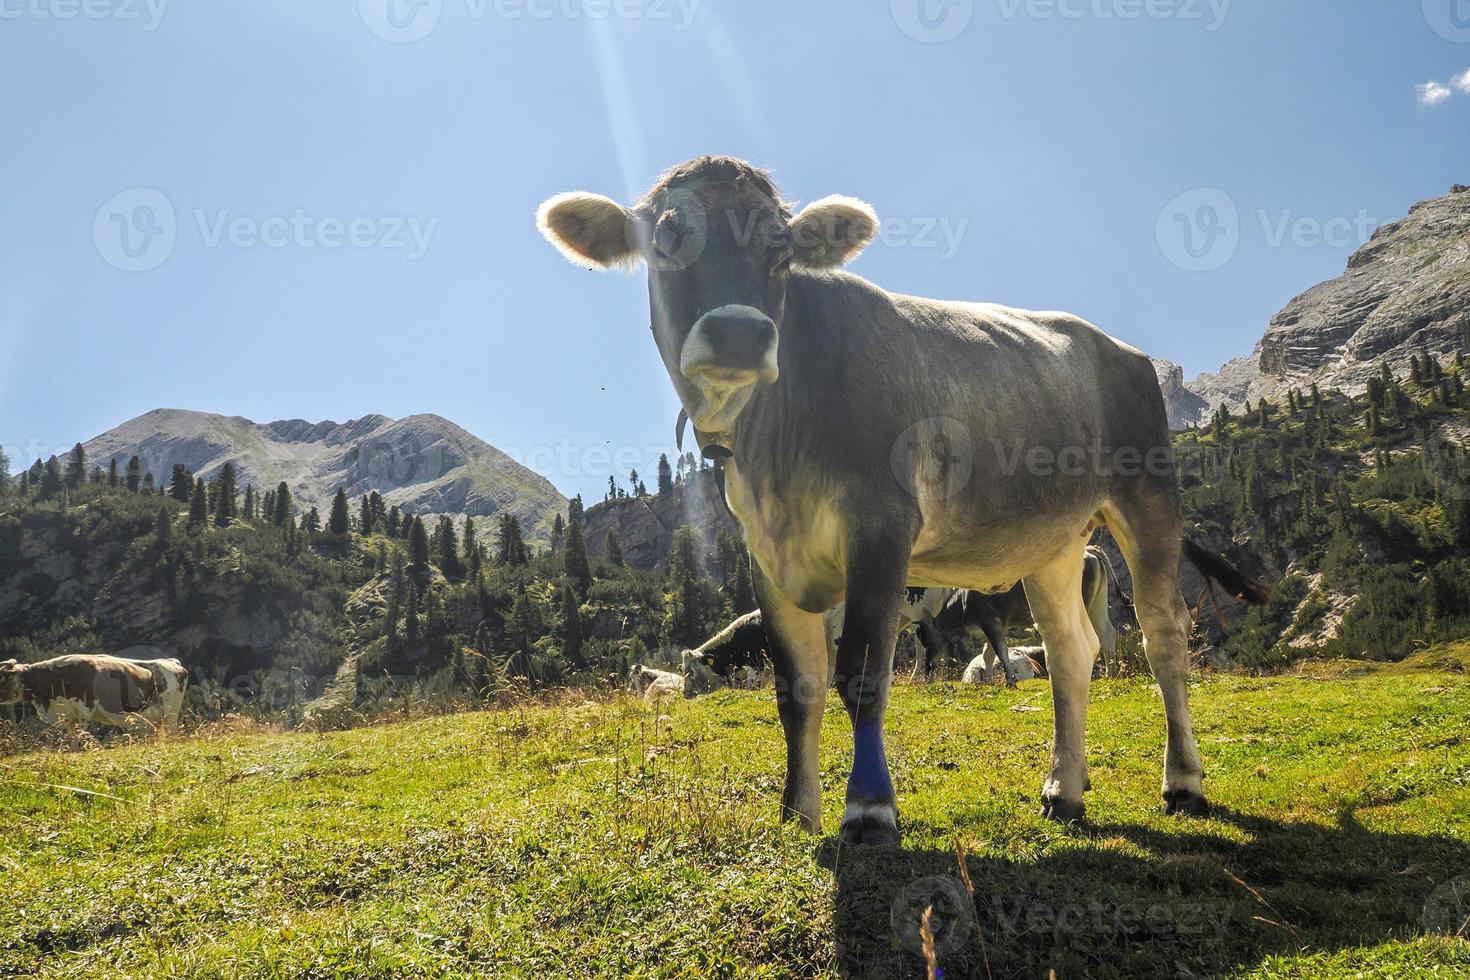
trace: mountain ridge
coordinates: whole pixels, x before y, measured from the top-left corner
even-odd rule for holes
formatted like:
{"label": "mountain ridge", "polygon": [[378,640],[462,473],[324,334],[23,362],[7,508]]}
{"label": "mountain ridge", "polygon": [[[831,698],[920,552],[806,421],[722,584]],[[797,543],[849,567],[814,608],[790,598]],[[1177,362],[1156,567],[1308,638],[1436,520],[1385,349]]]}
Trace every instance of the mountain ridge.
{"label": "mountain ridge", "polygon": [[324,508],[340,486],[353,498],[378,490],[389,503],[421,516],[442,514],[492,517],[506,511],[517,515],[530,538],[546,538],[556,514],[565,511],[567,500],[547,479],[516,462],[499,449],[443,417],[426,412],[397,419],[375,413],[346,421],[290,419],[259,423],[245,417],[160,407],[123,423],[82,444],[90,460],[101,465],[114,458],[121,468],[135,454],[159,484],[168,480],[173,464],[185,464],[196,476],[215,480],[226,463],[234,464],[240,489],[250,484],[263,491],[285,481],[299,503]]}
{"label": "mountain ridge", "polygon": [[1350,258],[1343,274],[1304,290],[1273,317],[1251,354],[1226,362],[1218,371],[1202,373],[1184,384],[1202,403],[1194,417],[1183,415],[1179,421],[1198,423],[1222,405],[1234,411],[1263,397],[1279,403],[1290,389],[1317,386],[1359,395],[1385,363],[1398,372],[1411,355],[1441,358],[1470,348],[1470,186],[1455,183],[1448,194],[1415,203],[1404,218],[1381,226]]}

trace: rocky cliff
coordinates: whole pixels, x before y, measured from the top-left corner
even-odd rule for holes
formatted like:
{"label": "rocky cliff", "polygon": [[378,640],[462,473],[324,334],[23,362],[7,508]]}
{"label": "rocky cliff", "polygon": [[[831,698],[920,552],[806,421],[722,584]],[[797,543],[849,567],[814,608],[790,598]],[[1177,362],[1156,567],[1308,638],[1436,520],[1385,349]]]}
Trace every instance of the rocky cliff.
{"label": "rocky cliff", "polygon": [[244,418],[159,408],[122,425],[84,444],[90,460],[103,465],[114,457],[121,466],[135,454],[157,481],[167,482],[173,464],[183,464],[197,475],[214,480],[226,462],[235,464],[239,489],[251,483],[260,491],[286,481],[298,501],[324,509],[340,485],[353,498],[377,489],[392,504],[421,516],[439,514],[494,516],[507,510],[518,517],[533,540],[545,539],[556,512],[565,512],[567,502],[548,480],[522,466],[486,442],[437,415],[416,415],[396,420],[377,414],[342,423],[289,420],[260,424]]}
{"label": "rocky cliff", "polygon": [[739,527],[724,504],[715,472],[711,470],[696,475],[669,494],[606,501],[588,509],[586,513],[588,551],[593,555],[604,555],[609,531],[617,530],[625,560],[632,567],[645,569],[662,568],[668,555],[674,532],[683,524],[692,524],[710,545],[721,530],[729,531],[737,540],[743,540]]}
{"label": "rocky cliff", "polygon": [[1382,226],[1350,260],[1344,276],[1316,286],[1294,299],[1272,320],[1253,353],[1193,380],[1187,386],[1205,403],[1196,421],[1222,403],[1235,410],[1247,400],[1282,400],[1289,389],[1312,384],[1358,394],[1386,359],[1399,374],[1410,355],[1430,354],[1441,360],[1461,350],[1470,350],[1470,186],[1456,185],[1448,195],[1416,204],[1404,219]]}

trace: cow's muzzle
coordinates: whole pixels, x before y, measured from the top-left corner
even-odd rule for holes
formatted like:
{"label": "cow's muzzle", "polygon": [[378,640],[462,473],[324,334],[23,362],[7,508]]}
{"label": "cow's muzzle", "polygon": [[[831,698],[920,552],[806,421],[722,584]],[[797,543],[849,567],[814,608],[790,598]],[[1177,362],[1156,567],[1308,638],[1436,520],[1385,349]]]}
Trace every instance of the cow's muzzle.
{"label": "cow's muzzle", "polygon": [[749,306],[729,305],[707,312],[694,325],[683,347],[680,368],[685,377],[700,386],[735,387],[757,383],[772,383],[778,378],[776,327],[772,320],[759,310]]}

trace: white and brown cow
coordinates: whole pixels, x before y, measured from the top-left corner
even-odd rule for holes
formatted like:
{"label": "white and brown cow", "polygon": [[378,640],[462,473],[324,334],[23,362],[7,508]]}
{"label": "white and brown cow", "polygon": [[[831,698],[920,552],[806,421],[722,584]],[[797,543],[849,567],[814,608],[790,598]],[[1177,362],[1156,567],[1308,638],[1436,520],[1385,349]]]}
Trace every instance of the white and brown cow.
{"label": "white and brown cow", "polygon": [[0,704],[32,703],[43,722],[79,725],[90,722],[124,728],[139,719],[161,732],[177,725],[188,677],[187,671],[177,659],[137,661],[102,655],[70,655],[24,665],[11,660],[0,663]]}
{"label": "white and brown cow", "polygon": [[636,663],[630,669],[628,688],[629,692],[641,694],[648,699],[682,695],[684,691],[685,679],[682,675],[673,672],[654,669]]}
{"label": "white and brown cow", "polygon": [[1163,796],[1168,813],[1204,813],[1203,770],[1187,702],[1189,613],[1178,584],[1183,525],[1165,405],[1149,358],[1073,315],[903,296],[837,270],[875,238],[880,223],[870,206],[850,198],[826,198],[795,214],[768,173],[733,158],[703,157],[674,168],[632,207],[583,191],[545,201],[537,218],[544,235],[570,260],[587,268],[647,266],[652,332],[664,365],[706,457],[725,460],[726,497],[754,558],[758,603],[773,641],[778,710],[786,737],[787,773],[781,810],[813,832],[821,828],[819,741],[829,668],[821,615],[846,601],[834,677],[852,725],[854,749],[840,838],[864,844],[899,840],[895,794],[886,753],[884,721],[905,584],[999,592],[1021,580],[1048,652],[1055,725],[1051,762],[1041,792],[1043,813],[1060,820],[1080,819],[1088,780],[1085,738],[1088,691],[1099,640],[1083,608],[1080,583],[1084,549],[1097,526],[1109,527],[1132,571],[1138,616],[1167,717]]}

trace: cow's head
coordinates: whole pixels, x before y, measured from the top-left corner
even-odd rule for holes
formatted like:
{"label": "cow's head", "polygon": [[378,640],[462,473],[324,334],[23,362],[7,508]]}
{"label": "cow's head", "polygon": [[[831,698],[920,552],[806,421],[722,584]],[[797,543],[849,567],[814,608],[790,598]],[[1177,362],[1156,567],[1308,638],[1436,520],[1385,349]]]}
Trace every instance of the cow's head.
{"label": "cow's head", "polygon": [[716,670],[709,657],[695,650],[684,650],[681,655],[681,667],[685,679],[684,694],[686,698],[694,698],[728,686],[729,680]]}
{"label": "cow's head", "polygon": [[23,670],[14,659],[0,662],[0,705],[5,705],[17,703],[23,699],[23,690],[21,680]]}
{"label": "cow's head", "polygon": [[878,231],[878,220],[870,206],[851,198],[830,197],[812,204],[793,217],[768,173],[733,158],[703,157],[674,168],[637,204],[629,208],[602,196],[575,191],[549,199],[539,208],[538,223],[545,237],[573,263],[590,268],[635,267],[640,261],[648,267],[652,327],[659,350],[685,409],[696,428],[720,445],[758,386],[778,380],[778,349],[789,275],[793,269],[823,270],[841,266],[860,252]]}

